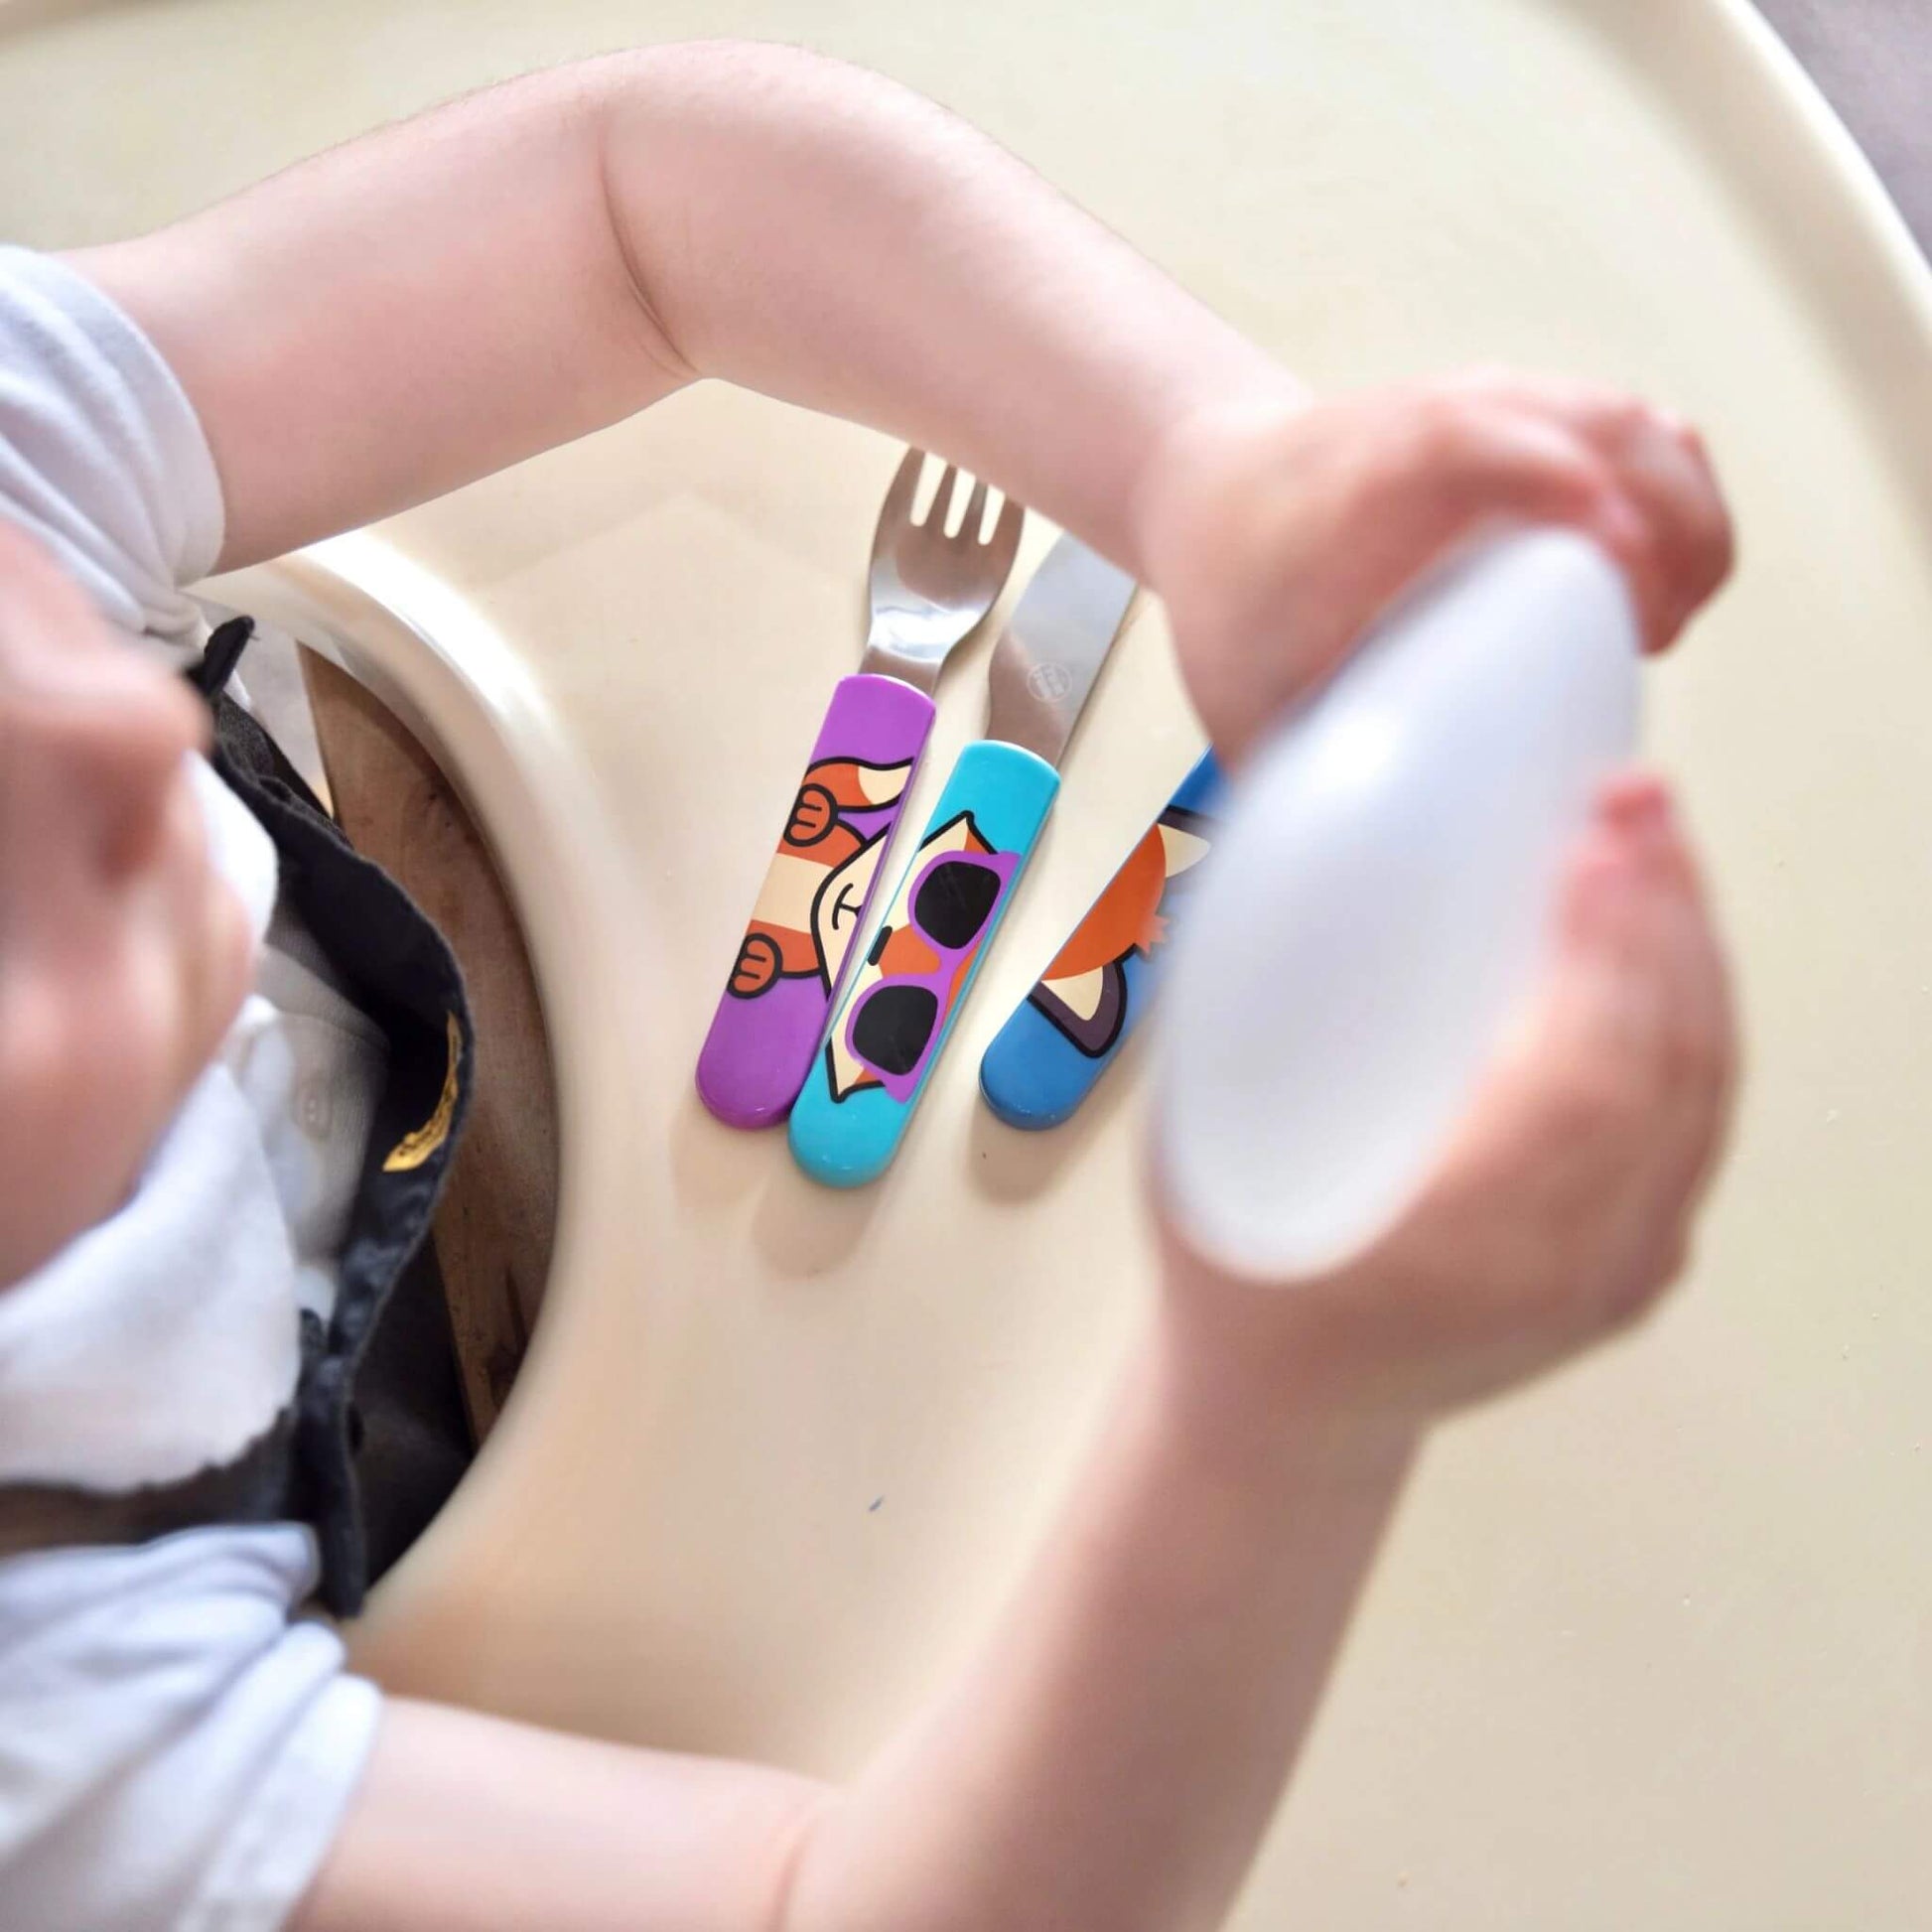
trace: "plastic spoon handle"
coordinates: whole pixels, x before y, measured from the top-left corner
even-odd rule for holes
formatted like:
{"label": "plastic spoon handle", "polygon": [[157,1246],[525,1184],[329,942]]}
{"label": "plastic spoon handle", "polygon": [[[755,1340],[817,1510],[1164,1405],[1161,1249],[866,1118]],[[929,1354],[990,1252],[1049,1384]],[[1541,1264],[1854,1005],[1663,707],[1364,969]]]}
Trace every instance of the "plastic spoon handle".
{"label": "plastic spoon handle", "polygon": [[1173,926],[1215,835],[1225,782],[1210,752],[1199,759],[984,1054],[979,1075],[982,1095],[996,1116],[1016,1128],[1041,1130],[1059,1126],[1079,1107],[1138,1027],[1165,972]]}
{"label": "plastic spoon handle", "polygon": [[836,686],[697,1063],[696,1084],[705,1106],[722,1122],[746,1129],[782,1119],[803,1082],[935,716],[932,699],[895,678],[855,673]]}
{"label": "plastic spoon handle", "polygon": [[830,1186],[855,1186],[876,1178],[891,1164],[995,934],[1060,784],[1056,770],[1032,753],[999,741],[977,741],[963,750],[896,892],[873,945],[845,991],[790,1118],[791,1153],[806,1173]]}
{"label": "plastic spoon handle", "polygon": [[1249,763],[1175,952],[1162,1026],[1155,1135],[1169,1209],[1194,1251],[1229,1275],[1282,1283],[1336,1265],[1386,1230],[1426,1178],[1548,955],[1549,921],[1569,851],[1604,778],[1628,761],[1637,741],[1640,706],[1639,636],[1627,588],[1613,562],[1589,540],[1565,530],[1518,533],[1449,564],[1395,611],[1310,704],[1283,721]]}

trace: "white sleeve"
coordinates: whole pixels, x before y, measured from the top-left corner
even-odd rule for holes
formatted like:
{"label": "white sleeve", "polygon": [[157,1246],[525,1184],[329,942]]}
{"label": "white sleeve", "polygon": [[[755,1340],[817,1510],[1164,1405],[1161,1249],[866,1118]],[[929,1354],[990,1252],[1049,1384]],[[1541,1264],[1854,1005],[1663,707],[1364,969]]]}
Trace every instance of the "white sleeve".
{"label": "white sleeve", "polygon": [[0,513],[38,537],[119,630],[185,650],[200,641],[202,613],[181,590],[212,570],[222,543],[224,511],[215,465],[192,403],[158,350],[128,316],[82,276],[57,259],[17,247],[0,247]]}
{"label": "white sleeve", "polygon": [[296,1525],[197,1529],[134,1548],[58,1550],[0,1562],[0,1926],[19,1932],[278,1932],[319,1871],[365,1766],[381,1709],[377,1688],[343,1671],[343,1644],[325,1623],[289,1619],[314,1584],[314,1537]]}

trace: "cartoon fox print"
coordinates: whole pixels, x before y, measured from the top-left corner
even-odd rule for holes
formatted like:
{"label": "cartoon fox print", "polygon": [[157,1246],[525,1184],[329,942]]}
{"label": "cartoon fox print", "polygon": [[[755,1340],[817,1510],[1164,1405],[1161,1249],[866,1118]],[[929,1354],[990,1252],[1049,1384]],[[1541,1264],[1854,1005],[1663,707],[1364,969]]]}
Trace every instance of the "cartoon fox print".
{"label": "cartoon fox print", "polygon": [[837,980],[891,829],[891,815],[910,777],[912,761],[883,767],[844,757],[822,760],[807,767],[743,939],[727,988],[733,997],[750,1000],[763,995],[783,977],[817,977],[829,995]]}
{"label": "cartoon fox print", "polygon": [[1125,1018],[1128,993],[1124,964],[1134,952],[1148,957],[1168,936],[1164,902],[1172,881],[1194,866],[1207,852],[1210,821],[1198,813],[1171,803],[1130,855],[1029,995],[1032,1004],[1082,1053],[1094,1059],[1105,1054],[1119,1035]]}

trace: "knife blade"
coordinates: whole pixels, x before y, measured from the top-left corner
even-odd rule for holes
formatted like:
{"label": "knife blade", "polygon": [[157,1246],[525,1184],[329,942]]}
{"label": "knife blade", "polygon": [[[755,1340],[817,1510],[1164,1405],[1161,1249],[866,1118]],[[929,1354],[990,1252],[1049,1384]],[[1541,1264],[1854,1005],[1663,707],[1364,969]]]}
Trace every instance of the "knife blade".
{"label": "knife blade", "polygon": [[1057,767],[1137,588],[1134,579],[1071,537],[1061,536],[1034,576],[996,643],[989,674],[989,738],[1027,749]]}

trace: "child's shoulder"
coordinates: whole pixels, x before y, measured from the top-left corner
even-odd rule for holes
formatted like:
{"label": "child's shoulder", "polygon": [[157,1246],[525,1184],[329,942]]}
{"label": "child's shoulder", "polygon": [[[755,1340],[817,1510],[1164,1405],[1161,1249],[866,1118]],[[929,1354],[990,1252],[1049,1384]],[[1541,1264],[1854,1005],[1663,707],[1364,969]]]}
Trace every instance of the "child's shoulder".
{"label": "child's shoulder", "polygon": [[178,588],[209,573],[219,553],[225,512],[214,463],[194,408],[164,358],[130,317],[75,269],[55,256],[0,246],[0,515],[24,528],[49,551],[116,628],[180,659],[198,642],[204,627],[200,608]]}

